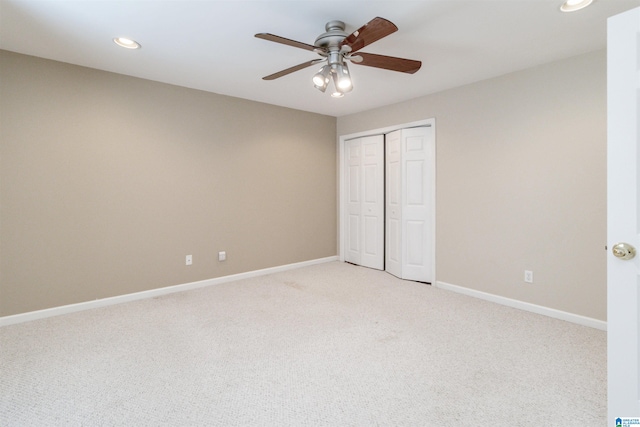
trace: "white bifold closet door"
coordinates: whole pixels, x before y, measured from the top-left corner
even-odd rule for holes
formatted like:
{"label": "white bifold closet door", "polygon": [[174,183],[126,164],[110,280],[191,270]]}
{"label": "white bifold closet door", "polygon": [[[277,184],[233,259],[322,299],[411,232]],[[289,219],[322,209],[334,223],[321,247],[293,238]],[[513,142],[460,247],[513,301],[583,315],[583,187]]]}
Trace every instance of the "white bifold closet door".
{"label": "white bifold closet door", "polygon": [[345,224],[346,228],[346,242],[345,261],[380,270],[384,270],[384,135],[375,135],[346,141],[345,146],[346,170],[346,194],[347,200]]}
{"label": "white bifold closet door", "polygon": [[386,271],[400,278],[431,283],[433,279],[433,192],[435,176],[433,169],[435,149],[432,127],[417,127],[398,130],[386,135],[386,153],[385,157],[386,169],[386,209],[385,266]]}

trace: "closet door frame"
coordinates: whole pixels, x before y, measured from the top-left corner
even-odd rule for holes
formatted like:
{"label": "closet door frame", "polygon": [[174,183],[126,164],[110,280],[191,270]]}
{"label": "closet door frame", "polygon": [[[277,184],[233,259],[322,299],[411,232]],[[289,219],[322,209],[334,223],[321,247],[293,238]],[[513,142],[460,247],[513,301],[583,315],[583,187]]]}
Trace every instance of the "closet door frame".
{"label": "closet door frame", "polygon": [[[369,130],[352,134],[340,135],[337,146],[338,168],[338,223],[338,259],[344,262],[345,258],[346,240],[344,219],[346,210],[345,195],[346,188],[345,177],[345,141],[356,138],[390,133],[391,132],[402,129],[422,126],[426,126],[432,129],[434,137],[434,152],[435,146],[436,125],[435,118],[431,118],[413,122],[400,124],[387,127]],[[436,167],[436,158],[434,154],[432,159],[434,164],[431,165],[433,186],[431,193],[432,197],[431,204],[433,211],[431,216],[433,233],[431,245],[431,260],[433,276],[431,284],[437,283],[436,260],[436,197],[435,185]]]}

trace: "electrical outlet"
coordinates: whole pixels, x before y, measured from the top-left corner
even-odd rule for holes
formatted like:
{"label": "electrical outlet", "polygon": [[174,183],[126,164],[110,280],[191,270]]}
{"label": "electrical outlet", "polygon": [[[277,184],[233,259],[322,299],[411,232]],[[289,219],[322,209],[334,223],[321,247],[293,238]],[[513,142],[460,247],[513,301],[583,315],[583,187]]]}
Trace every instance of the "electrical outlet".
{"label": "electrical outlet", "polygon": [[218,260],[221,261],[225,261],[226,259],[226,251],[220,251],[218,254]]}
{"label": "electrical outlet", "polygon": [[533,283],[533,271],[525,270],[524,275],[524,281],[528,283]]}
{"label": "electrical outlet", "polygon": [[188,266],[192,265],[192,255],[186,255],[186,265]]}

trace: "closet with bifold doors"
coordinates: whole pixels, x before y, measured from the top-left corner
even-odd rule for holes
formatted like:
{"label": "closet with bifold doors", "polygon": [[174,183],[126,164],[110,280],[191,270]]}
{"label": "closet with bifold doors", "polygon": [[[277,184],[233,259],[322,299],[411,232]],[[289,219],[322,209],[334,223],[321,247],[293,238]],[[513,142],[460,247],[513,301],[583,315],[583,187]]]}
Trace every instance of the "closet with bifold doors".
{"label": "closet with bifold doors", "polygon": [[345,141],[344,148],[345,181],[344,186],[344,257],[346,262],[386,271],[400,278],[431,283],[434,275],[434,234],[435,142],[433,126],[421,126],[397,130],[381,135],[366,136]]}

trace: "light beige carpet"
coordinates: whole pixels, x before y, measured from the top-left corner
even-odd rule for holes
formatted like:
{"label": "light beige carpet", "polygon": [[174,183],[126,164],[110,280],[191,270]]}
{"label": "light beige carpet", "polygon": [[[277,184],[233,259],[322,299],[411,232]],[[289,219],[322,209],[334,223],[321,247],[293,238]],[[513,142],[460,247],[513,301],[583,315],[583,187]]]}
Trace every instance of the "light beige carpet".
{"label": "light beige carpet", "polygon": [[606,426],[606,332],[486,302],[418,283],[399,280],[386,273],[336,262],[211,287],[0,328],[0,426],[551,426]]}

